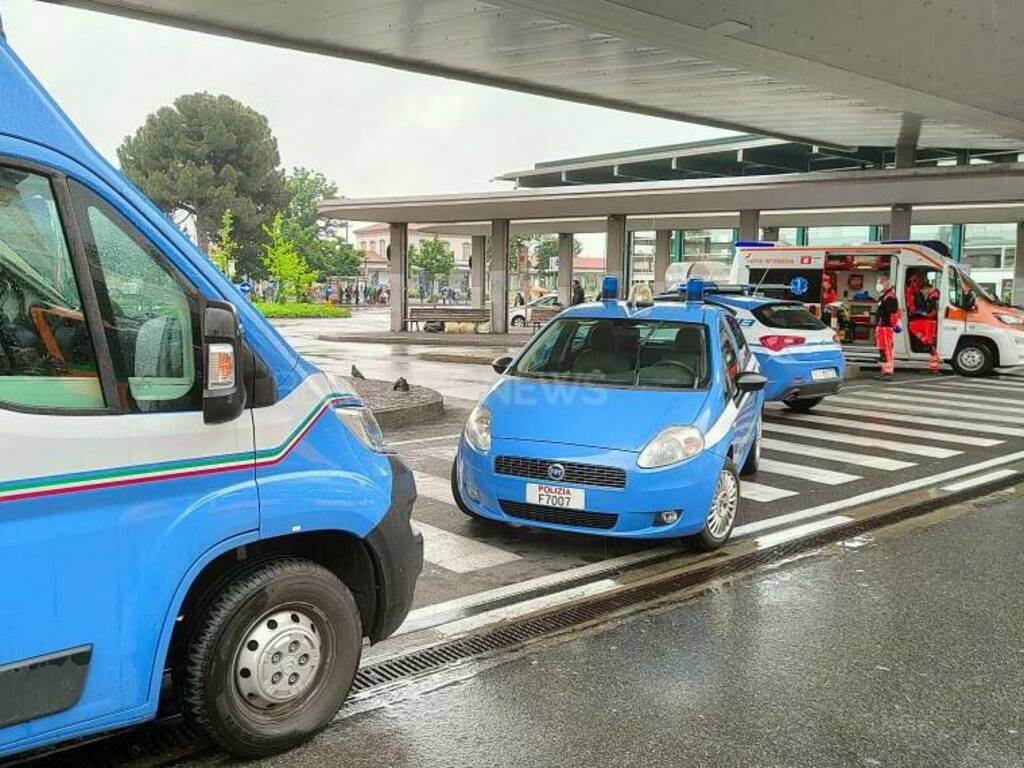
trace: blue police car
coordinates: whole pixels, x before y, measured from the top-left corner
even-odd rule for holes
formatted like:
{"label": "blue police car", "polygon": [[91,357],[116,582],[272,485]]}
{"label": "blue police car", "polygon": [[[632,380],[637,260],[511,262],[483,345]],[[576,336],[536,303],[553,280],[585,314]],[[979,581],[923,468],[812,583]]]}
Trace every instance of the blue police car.
{"label": "blue police car", "polygon": [[[732,532],[740,502],[740,474],[757,470],[765,379],[731,312],[703,301],[703,291],[695,290],[685,302],[639,305],[612,299],[571,307],[546,325],[516,358],[500,358],[494,366],[503,376],[473,410],[466,424],[452,471],[453,494],[462,511],[471,516],[509,523],[627,538],[692,537],[698,548],[713,549],[725,544]],[[605,296],[617,295],[617,283],[606,277]]]}
{"label": "blue police car", "polygon": [[768,380],[764,395],[766,401],[779,401],[792,410],[806,412],[821,402],[823,398],[840,390],[845,376],[846,364],[837,334],[799,302],[782,300],[755,295],[746,295],[715,286],[705,288],[706,301],[722,307],[733,315],[758,361],[760,370]]}

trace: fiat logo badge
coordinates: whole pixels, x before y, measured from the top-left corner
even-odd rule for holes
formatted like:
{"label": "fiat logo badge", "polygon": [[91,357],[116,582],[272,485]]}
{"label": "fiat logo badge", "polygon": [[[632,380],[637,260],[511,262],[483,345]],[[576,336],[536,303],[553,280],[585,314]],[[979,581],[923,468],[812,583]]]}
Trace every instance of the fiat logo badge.
{"label": "fiat logo badge", "polygon": [[561,464],[555,463],[548,466],[547,473],[549,478],[554,481],[561,481],[565,476],[565,467]]}

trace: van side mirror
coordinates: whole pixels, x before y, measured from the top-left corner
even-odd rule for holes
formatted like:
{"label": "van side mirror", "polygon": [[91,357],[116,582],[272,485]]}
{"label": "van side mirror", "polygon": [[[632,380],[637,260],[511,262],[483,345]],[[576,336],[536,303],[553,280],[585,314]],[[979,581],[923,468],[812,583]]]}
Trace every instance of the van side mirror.
{"label": "van side mirror", "polygon": [[504,374],[511,365],[513,358],[510,356],[504,356],[496,359],[492,362],[492,367],[495,372],[499,374]]}
{"label": "van side mirror", "polygon": [[977,297],[973,292],[963,293],[963,307],[965,311],[972,312],[977,310]]}
{"label": "van side mirror", "polygon": [[208,300],[205,304],[203,315],[203,351],[204,373],[203,410],[205,424],[216,424],[229,422],[240,416],[246,405],[246,389],[243,381],[240,348],[240,327],[235,307],[226,301]]}
{"label": "van side mirror", "polygon": [[738,373],[736,382],[738,390],[745,393],[761,391],[766,386],[767,380],[765,376],[760,373],[752,371]]}

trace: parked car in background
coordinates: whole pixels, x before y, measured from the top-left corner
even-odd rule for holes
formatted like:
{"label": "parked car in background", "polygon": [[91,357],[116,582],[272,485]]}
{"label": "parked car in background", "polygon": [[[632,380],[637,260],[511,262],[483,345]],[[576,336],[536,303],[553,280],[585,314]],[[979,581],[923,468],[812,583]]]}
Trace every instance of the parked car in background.
{"label": "parked car in background", "polygon": [[532,300],[524,306],[515,306],[510,310],[509,321],[510,325],[516,327],[525,327],[529,321],[529,310],[536,307],[555,308],[561,306],[558,300],[558,296],[557,292],[553,292]]}

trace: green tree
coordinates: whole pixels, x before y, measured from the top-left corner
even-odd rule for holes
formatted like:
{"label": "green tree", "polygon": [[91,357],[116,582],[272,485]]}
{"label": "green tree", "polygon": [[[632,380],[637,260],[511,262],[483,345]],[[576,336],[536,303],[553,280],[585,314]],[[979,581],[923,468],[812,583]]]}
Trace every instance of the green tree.
{"label": "green tree", "polygon": [[435,281],[438,276],[449,274],[454,267],[455,261],[454,253],[435,235],[432,239],[422,241],[418,248],[414,245],[410,246],[408,253],[410,266],[421,270],[426,276],[428,289],[432,294]]}
{"label": "green tree", "polygon": [[271,228],[264,226],[264,231],[269,241],[264,246],[263,265],[268,273],[278,284],[277,300],[282,301],[290,295],[298,302],[308,291],[310,285],[316,276],[297,249],[294,242],[290,240],[284,229],[282,216],[279,212],[274,218]]}
{"label": "green tree", "polygon": [[285,210],[284,230],[312,269],[323,279],[332,276],[348,276],[359,274],[360,258],[355,248],[341,237],[339,233],[345,222],[339,219],[322,219],[318,213],[318,204],[325,199],[336,197],[338,193],[337,186],[322,173],[297,166],[287,178],[285,187],[290,200]]}
{"label": "green tree", "polygon": [[210,248],[210,258],[223,274],[231,279],[235,274],[234,262],[240,246],[234,238],[234,221],[231,209],[225,209],[221,219],[221,223],[216,244]]}
{"label": "green tree", "polygon": [[264,116],[229,96],[195,93],[179,96],[171,106],[164,107],[149,116],[135,134],[124,139],[117,152],[122,169],[167,214],[183,213],[193,222],[199,247],[205,251],[217,237],[224,211],[230,208],[234,221],[234,235],[240,245],[235,264],[240,273],[261,275],[263,271],[260,256],[263,228],[287,202],[284,173],[281,168],[277,143]]}

